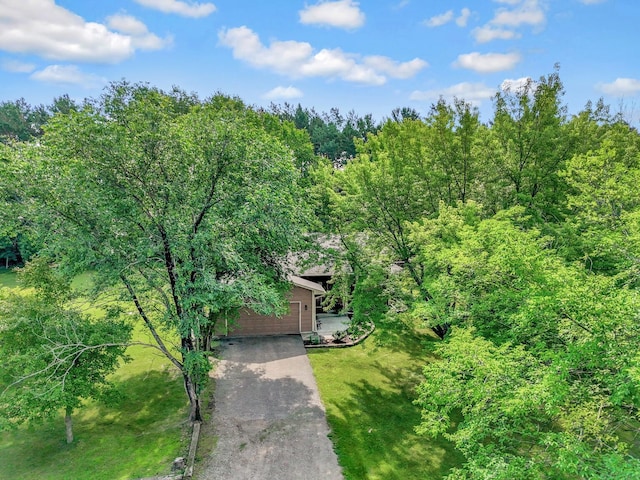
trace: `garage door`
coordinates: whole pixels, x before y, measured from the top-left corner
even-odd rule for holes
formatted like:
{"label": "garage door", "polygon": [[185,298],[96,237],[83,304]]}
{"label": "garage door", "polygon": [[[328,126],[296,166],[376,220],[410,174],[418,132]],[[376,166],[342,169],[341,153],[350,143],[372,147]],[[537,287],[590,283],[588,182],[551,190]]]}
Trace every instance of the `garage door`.
{"label": "garage door", "polygon": [[300,333],[301,302],[290,302],[289,313],[278,318],[278,317],[259,315],[252,311],[246,310],[242,311],[236,325],[229,325],[229,331],[228,335],[232,336],[237,335],[266,335],[289,334],[296,334]]}

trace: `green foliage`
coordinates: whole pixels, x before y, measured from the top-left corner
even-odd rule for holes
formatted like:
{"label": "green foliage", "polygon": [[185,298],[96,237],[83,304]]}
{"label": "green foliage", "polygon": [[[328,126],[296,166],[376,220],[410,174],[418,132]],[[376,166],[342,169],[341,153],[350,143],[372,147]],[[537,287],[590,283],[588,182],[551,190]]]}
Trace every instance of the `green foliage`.
{"label": "green foliage", "polygon": [[[170,473],[172,459],[186,454],[187,425],[184,421],[187,408],[180,379],[168,360],[159,355],[155,349],[139,345],[127,347],[126,356],[131,360],[121,364],[109,379],[118,395],[110,395],[109,402],[86,400],[74,416],[74,432],[76,439],[71,446],[61,442],[61,428],[64,412],[59,412],[51,418],[23,425],[9,431],[0,432],[0,478],[10,478],[18,480],[42,479],[51,480],[111,480],[115,478],[139,478]],[[143,326],[138,324],[133,332],[132,343],[148,343],[150,339]],[[15,273],[0,274],[1,285],[16,288]],[[90,275],[84,275],[73,280],[74,288],[86,288],[90,282]],[[92,307],[89,313],[97,319],[105,317],[103,312]],[[83,306],[86,299],[78,298],[73,304]]]}
{"label": "green foliage", "polygon": [[521,216],[522,209],[515,209],[485,220],[469,214],[472,204],[454,209],[442,207],[438,218],[415,224],[412,240],[423,247],[426,284],[432,296],[427,302],[414,301],[412,313],[432,326],[444,323],[453,325],[453,332],[437,350],[443,361],[425,366],[425,381],[420,387],[420,405],[423,409],[423,421],[418,429],[425,434],[442,435],[454,442],[467,459],[466,466],[450,478],[519,478],[572,478],[573,474],[597,479],[614,477],[608,462],[623,464],[629,446],[619,437],[626,428],[637,428],[640,385],[630,374],[637,368],[640,333],[637,321],[640,306],[638,292],[618,285],[616,279],[590,273],[577,265],[566,264],[549,246],[551,240],[534,229],[524,229],[527,219]]}
{"label": "green foliage", "polygon": [[356,322],[372,322],[377,325],[383,318],[388,308],[388,304],[392,294],[389,290],[389,278],[390,274],[389,269],[381,265],[371,264],[366,267],[366,271],[362,273],[362,278],[355,284],[351,304],[351,308],[353,311],[353,317]]}
{"label": "green foliage", "polygon": [[26,102],[24,98],[12,102],[4,101],[0,102],[0,143],[8,143],[18,141],[25,141],[42,135],[42,127],[46,122],[48,118],[48,113],[44,106],[33,107]]}
{"label": "green foliage", "polygon": [[[552,357],[534,355],[522,346],[513,346],[507,343],[499,346],[475,334],[474,329],[454,328],[453,333],[436,350],[443,360],[429,364],[424,369],[425,380],[418,389],[423,419],[417,431],[432,436],[442,435],[453,442],[468,460],[463,467],[457,469],[447,478],[568,478],[633,478],[624,476],[640,466],[640,461],[624,454],[629,446],[621,442],[617,434],[620,422],[629,421],[627,407],[618,412],[612,396],[606,396],[607,389],[599,389],[586,370],[578,371],[584,363],[579,362],[565,370],[571,356],[560,353]],[[591,363],[594,372],[599,368]],[[609,366],[602,366],[604,372]]]}
{"label": "green foliage", "polygon": [[50,255],[58,260],[61,268],[72,273],[95,269],[97,291],[120,285],[123,296],[135,301],[138,313],[152,333],[164,327],[180,335],[181,358],[175,357],[157,336],[158,346],[183,373],[192,404],[191,419],[200,418],[197,395],[206,379],[204,361],[217,318],[246,304],[265,313],[280,310],[286,286],[283,258],[295,247],[306,213],[298,191],[298,177],[291,149],[267,131],[266,125],[283,138],[285,131],[235,99],[218,95],[203,103],[179,90],[166,93],[150,87],[123,82],[110,85],[101,99],[86,104],[82,110],[52,117],[40,147],[32,159],[35,179],[30,192],[42,206],[41,219],[51,234],[47,240]]}
{"label": "green foliage", "polygon": [[640,175],[640,137],[637,132],[620,123],[616,123],[607,129],[601,136],[601,143],[597,148],[573,157],[562,174],[572,189],[568,203],[573,215],[567,222],[567,230],[572,236],[568,253],[570,257],[583,260],[591,270],[612,275],[621,275],[629,282],[637,283],[638,263],[639,253],[637,237],[637,218],[640,205],[640,190],[637,179]]}
{"label": "green foliage", "polygon": [[6,145],[0,142],[0,219],[0,265],[5,267],[21,265],[31,257],[34,253],[36,241],[30,227],[30,215],[28,201],[24,195],[26,188],[24,184],[29,180],[25,177],[24,156],[27,149],[25,145],[12,142]]}
{"label": "green foliage", "polygon": [[123,356],[132,331],[130,325],[112,315],[100,320],[92,319],[69,304],[71,291],[69,283],[56,274],[43,261],[38,260],[24,270],[25,286],[34,288],[33,292],[4,292],[0,301],[0,356],[2,363],[0,378],[0,426],[11,427],[25,421],[39,420],[54,417],[62,407],[69,412],[81,406],[83,399],[107,398],[109,387],[107,376],[115,370]]}
{"label": "green foliage", "polygon": [[329,159],[332,164],[337,166],[344,165],[356,155],[355,139],[362,140],[366,139],[368,134],[374,133],[379,129],[370,114],[361,117],[351,110],[345,117],[340,112],[338,108],[332,108],[329,113],[318,114],[314,109],[303,109],[299,103],[295,108],[290,104],[286,103],[282,106],[272,104],[271,109],[272,113],[283,120],[292,122],[298,130],[306,130],[313,146],[313,153],[317,156]]}
{"label": "green foliage", "polygon": [[555,72],[536,81],[530,80],[524,85],[498,92],[495,99],[495,113],[488,140],[488,156],[492,164],[494,177],[490,180],[500,185],[499,198],[488,197],[480,200],[495,211],[514,205],[523,205],[546,221],[558,219],[564,202],[562,196],[567,191],[558,173],[571,155],[571,143],[566,141],[565,124],[565,109],[560,103],[564,90],[557,67]]}

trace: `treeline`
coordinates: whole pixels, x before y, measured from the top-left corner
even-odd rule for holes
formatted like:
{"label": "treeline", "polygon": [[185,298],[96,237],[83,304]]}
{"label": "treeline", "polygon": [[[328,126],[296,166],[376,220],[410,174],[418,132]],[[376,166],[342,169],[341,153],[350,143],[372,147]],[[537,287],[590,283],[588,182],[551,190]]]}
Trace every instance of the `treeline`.
{"label": "treeline", "polygon": [[272,104],[268,111],[284,121],[292,122],[297,129],[305,130],[308,134],[314,150],[315,155],[330,159],[335,166],[344,165],[349,160],[354,158],[356,151],[355,142],[366,140],[367,136],[377,132],[381,126],[374,121],[371,114],[360,117],[353,111],[348,112],[346,116],[342,115],[338,108],[332,108],[329,113],[319,113],[312,109],[302,108],[300,104],[295,107],[288,103],[281,105]]}
{"label": "treeline", "polygon": [[480,122],[477,109],[462,100],[437,102],[425,118],[388,121],[376,133],[356,142],[356,157],[342,168],[322,163],[314,172],[313,196],[325,231],[340,235],[345,249],[342,261],[349,266],[336,281],[336,293],[352,292],[349,305],[356,319],[371,320],[401,331],[406,324],[428,326],[443,342],[428,343],[440,359],[426,366],[416,402],[423,410],[419,433],[449,438],[466,458],[465,464],[451,472],[450,479],[511,479],[636,478],[640,469],[640,354],[640,134],[600,101],[569,117],[562,102],[564,88],[557,72],[495,96],[493,117],[487,125]]}
{"label": "treeline", "polygon": [[[329,113],[319,113],[313,109],[308,109],[286,103],[282,105],[273,104],[262,112],[264,118],[272,118],[271,123],[276,122],[286,125],[287,144],[296,150],[296,166],[305,178],[318,158],[329,159],[335,166],[342,166],[356,155],[355,141],[365,141],[368,134],[376,133],[381,125],[375,122],[371,114],[360,116],[351,111],[344,115],[336,108],[332,108]],[[54,99],[50,105],[42,105],[32,106],[23,99],[0,102],[0,142],[8,145],[17,142],[29,142],[40,138],[44,132],[44,127],[51,118],[57,114],[67,115],[82,108],[84,104],[74,101],[67,94]],[[0,229],[0,267],[23,265],[37,249],[32,239],[27,234],[26,218],[16,213],[11,221],[7,216]],[[195,94],[189,94],[175,87],[172,92],[185,106],[197,104],[199,100]],[[405,108],[394,110],[391,114],[392,118],[400,119],[409,113],[418,118],[417,112]],[[304,131],[308,136],[300,139],[295,130]],[[20,204],[15,197],[11,203],[14,207]],[[95,99],[86,99],[85,104],[95,103]]]}

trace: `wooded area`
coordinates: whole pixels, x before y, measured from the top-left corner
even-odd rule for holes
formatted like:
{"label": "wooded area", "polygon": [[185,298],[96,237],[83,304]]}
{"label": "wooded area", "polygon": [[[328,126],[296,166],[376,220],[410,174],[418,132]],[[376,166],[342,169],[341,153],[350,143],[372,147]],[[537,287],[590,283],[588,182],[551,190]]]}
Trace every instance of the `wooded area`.
{"label": "wooded area", "polygon": [[[447,437],[464,456],[465,463],[451,471],[450,479],[481,478],[636,478],[640,469],[640,141],[638,130],[599,101],[570,116],[563,103],[563,87],[558,70],[518,88],[496,94],[493,119],[481,123],[477,108],[461,99],[436,102],[424,118],[411,108],[397,109],[380,124],[351,112],[344,117],[337,108],[326,114],[286,104],[265,110],[249,108],[239,99],[220,95],[204,100],[176,89],[168,93],[142,84],[112,83],[100,98],[78,104],[63,96],[48,107],[31,107],[22,101],[0,103],[0,259],[9,267],[37,258],[67,277],[90,270],[95,272],[95,296],[111,295],[114,301],[132,301],[159,348],[182,373],[193,420],[201,418],[199,395],[210,367],[207,358],[216,320],[246,305],[267,313],[281,310],[286,282],[285,255],[305,248],[303,240],[311,233],[339,234],[345,249],[333,291],[357,321],[391,324],[420,323],[440,337],[436,351],[441,360],[427,365],[415,400],[422,410],[421,434]],[[5,369],[15,352],[14,304],[5,296],[0,328],[0,361]],[[165,345],[156,331],[166,329],[180,337],[179,354]],[[69,305],[61,290],[38,298],[47,304]],[[114,333],[119,342],[126,342],[127,330],[123,324]],[[2,398],[0,408],[9,418],[27,416],[10,411]],[[17,380],[2,376],[0,383],[5,386]],[[116,308],[108,321],[121,322]],[[40,263],[37,278],[49,275]]]}

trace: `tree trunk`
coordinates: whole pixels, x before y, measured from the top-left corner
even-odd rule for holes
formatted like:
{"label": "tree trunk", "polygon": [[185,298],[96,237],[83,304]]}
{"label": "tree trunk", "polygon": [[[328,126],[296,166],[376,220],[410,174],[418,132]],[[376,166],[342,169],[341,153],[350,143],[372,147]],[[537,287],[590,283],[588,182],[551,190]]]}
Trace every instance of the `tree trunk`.
{"label": "tree trunk", "polygon": [[450,323],[446,322],[446,323],[441,324],[431,327],[433,332],[440,338],[443,339],[449,331],[450,329]]}
{"label": "tree trunk", "polygon": [[189,399],[190,403],[190,411],[189,420],[192,422],[201,422],[202,418],[200,409],[199,396],[198,397],[196,386],[193,381],[187,373],[183,373],[184,383],[185,389]]}
{"label": "tree trunk", "polygon": [[66,439],[67,444],[71,444],[74,440],[71,414],[73,409],[70,407],[66,407],[65,417]]}

